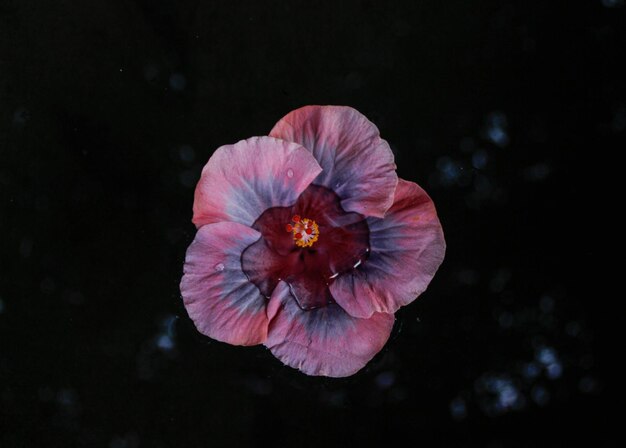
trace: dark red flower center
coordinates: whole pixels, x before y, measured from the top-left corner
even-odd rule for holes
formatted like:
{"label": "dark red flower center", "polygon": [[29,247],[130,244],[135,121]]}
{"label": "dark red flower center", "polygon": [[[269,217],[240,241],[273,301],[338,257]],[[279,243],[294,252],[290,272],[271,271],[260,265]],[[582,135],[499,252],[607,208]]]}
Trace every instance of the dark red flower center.
{"label": "dark red flower center", "polygon": [[262,237],[242,253],[242,269],[248,277],[268,299],[279,281],[285,281],[289,286],[293,295],[301,308],[305,310],[322,307],[334,302],[328,286],[339,276],[354,269],[367,259],[369,252],[369,228],[363,216],[357,213],[346,212],[340,205],[340,199],[331,189],[311,184],[300,196],[292,207],[276,207],[266,210],[252,226],[261,233]]}

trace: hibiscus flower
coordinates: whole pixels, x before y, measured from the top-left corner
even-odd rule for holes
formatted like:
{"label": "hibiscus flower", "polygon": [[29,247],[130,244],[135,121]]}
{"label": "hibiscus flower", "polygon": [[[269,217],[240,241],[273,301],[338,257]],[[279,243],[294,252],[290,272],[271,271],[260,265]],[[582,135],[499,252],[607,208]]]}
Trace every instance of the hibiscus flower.
{"label": "hibiscus flower", "polygon": [[181,284],[181,291],[186,309],[200,332],[214,339],[236,345],[265,345],[282,362],[307,374],[340,377],[352,375],[363,367],[383,348],[393,327],[395,311],[411,302],[425,290],[443,260],[445,249],[443,232],[432,200],[418,185],[398,178],[392,152],[374,124],[353,108],[337,106],[306,106],[290,113],[278,122],[268,136],[252,138],[218,148],[205,166],[195,192],[193,219],[198,231],[187,252]]}

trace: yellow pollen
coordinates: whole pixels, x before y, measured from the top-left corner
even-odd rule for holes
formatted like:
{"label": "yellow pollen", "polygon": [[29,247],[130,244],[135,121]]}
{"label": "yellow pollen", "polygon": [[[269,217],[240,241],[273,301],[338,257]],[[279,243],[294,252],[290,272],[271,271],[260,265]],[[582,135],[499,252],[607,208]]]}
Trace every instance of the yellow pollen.
{"label": "yellow pollen", "polygon": [[316,222],[307,218],[302,218],[298,215],[294,215],[291,223],[286,225],[286,230],[292,233],[296,245],[303,248],[310,247],[318,240],[319,234],[319,229]]}

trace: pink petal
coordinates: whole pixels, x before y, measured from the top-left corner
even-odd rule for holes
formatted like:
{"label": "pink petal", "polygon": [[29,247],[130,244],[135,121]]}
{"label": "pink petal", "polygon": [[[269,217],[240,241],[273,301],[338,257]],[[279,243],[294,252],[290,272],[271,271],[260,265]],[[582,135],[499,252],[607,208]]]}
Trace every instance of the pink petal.
{"label": "pink petal", "polygon": [[221,222],[203,226],[198,231],[194,240],[187,250],[183,276],[180,287],[186,309],[200,332],[214,339],[236,345],[256,345],[264,342],[267,336],[268,322],[266,311],[266,298],[261,295],[257,287],[250,282],[242,271],[240,258],[243,250],[261,237],[257,231],[241,224],[230,222]]}
{"label": "pink petal", "polygon": [[265,344],[278,359],[288,366],[298,369],[308,375],[339,377],[350,376],[365,366],[382,348],[388,339],[394,322],[393,314],[375,314],[367,320],[351,317],[335,304],[316,309],[305,311],[298,307],[285,283],[281,282],[276,288],[268,306],[268,315],[270,319],[270,326],[268,338]]}
{"label": "pink petal", "polygon": [[250,225],[269,207],[292,205],[299,196],[320,172],[321,168],[309,152],[297,144],[269,137],[254,137],[239,142],[234,145],[225,145],[216,150],[205,166],[195,191],[193,223],[198,227],[214,222],[229,221]]}
{"label": "pink petal", "polygon": [[417,184],[400,179],[396,191],[394,203],[387,213],[384,219],[368,218],[368,223],[370,230],[370,256],[366,262],[350,272],[339,276],[330,286],[331,292],[337,303],[352,316],[366,318],[377,312],[393,313],[399,308],[415,300],[427,287],[444,258],[446,246],[442,229],[432,200]]}
{"label": "pink petal", "polygon": [[379,137],[379,130],[366,117],[353,108],[342,106],[306,106],[291,112],[281,119],[270,132],[271,136],[298,143],[310,150],[323,169],[312,183],[332,189],[342,198],[342,207],[346,210],[360,213],[367,216],[382,217],[393,202],[393,195],[397,182],[396,167],[393,154],[387,142]]}

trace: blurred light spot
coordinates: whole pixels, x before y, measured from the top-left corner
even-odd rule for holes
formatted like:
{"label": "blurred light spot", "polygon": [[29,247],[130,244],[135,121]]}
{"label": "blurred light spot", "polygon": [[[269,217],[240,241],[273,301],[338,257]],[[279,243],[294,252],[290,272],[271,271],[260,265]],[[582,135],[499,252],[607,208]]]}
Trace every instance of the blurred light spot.
{"label": "blurred light spot", "polygon": [[498,293],[503,291],[510,280],[512,276],[511,270],[505,268],[501,268],[496,271],[490,282],[490,288],[492,292]]}
{"label": "blurred light spot", "polygon": [[152,64],[151,64],[144,66],[144,72],[143,70],[144,78],[147,82],[148,82],[152,84],[156,82],[158,78],[159,74],[159,69],[156,65]]}
{"label": "blurred light spot", "polygon": [[473,153],[472,158],[472,166],[477,169],[482,169],[486,167],[488,160],[488,156],[487,152],[483,149],[480,149]]}
{"label": "blurred light spot", "polygon": [[544,180],[548,177],[551,172],[550,166],[546,163],[542,162],[529,167],[524,170],[524,178],[528,181],[532,182],[536,182]]}
{"label": "blurred light spot", "polygon": [[61,406],[67,408],[74,407],[77,403],[78,398],[76,392],[72,389],[66,388],[68,389],[61,389],[57,394],[57,403]]}
{"label": "blurred light spot", "polygon": [[557,357],[556,352],[553,348],[549,347],[541,347],[536,354],[537,360],[545,366],[549,365],[553,363],[557,362]]}
{"label": "blurred light spot", "polygon": [[611,123],[611,127],[614,132],[623,132],[626,128],[626,107],[622,106],[616,111]]}
{"label": "blurred light spot", "polygon": [[160,335],[157,341],[157,347],[162,350],[167,351],[168,351],[174,348],[174,342],[168,335],[164,334]]}
{"label": "blurred light spot", "polygon": [[496,111],[489,114],[486,119],[485,133],[487,138],[493,143],[501,147],[507,146],[509,142],[509,138],[507,132],[507,120],[504,113]]}
{"label": "blurred light spot", "polygon": [[545,295],[541,297],[539,305],[542,312],[547,314],[548,313],[552,312],[554,308],[554,299],[549,296]]}
{"label": "blurred light spot", "polygon": [[377,386],[381,389],[387,389],[392,386],[395,382],[396,378],[394,373],[390,371],[380,373],[375,380]]}
{"label": "blurred light spot", "polygon": [[193,162],[195,158],[195,152],[193,148],[191,146],[187,145],[182,145],[179,149],[179,156],[180,160],[184,162],[189,163]]}
{"label": "blurred light spot", "polygon": [[178,91],[183,91],[186,85],[186,78],[180,73],[175,73],[170,76],[169,80],[169,84],[172,89]]}
{"label": "blurred light spot", "polygon": [[542,347],[537,351],[536,356],[537,360],[546,368],[546,374],[549,379],[556,379],[561,377],[563,369],[563,367],[560,361],[554,348],[550,347]]}
{"label": "blurred light spot", "polygon": [[168,336],[173,337],[175,336],[177,319],[177,316],[173,315],[168,315],[162,320],[161,327],[164,329]]}
{"label": "blurred light spot", "polygon": [[439,177],[442,184],[446,186],[450,186],[457,181],[460,175],[462,168],[458,163],[449,157],[445,156],[439,158],[436,163],[437,168],[439,172]]}
{"label": "blurred light spot", "polygon": [[565,330],[566,334],[571,337],[575,337],[579,335],[581,330],[581,326],[579,322],[573,321],[567,323]]}
{"label": "blurred light spot", "polygon": [[518,410],[524,407],[525,403],[525,399],[509,376],[505,374],[496,375],[486,374],[477,380],[475,386],[477,394],[480,398],[480,406],[487,415],[500,415],[511,410]]}
{"label": "blurred light spot", "polygon": [[30,119],[31,118],[30,113],[25,107],[20,107],[15,110],[15,111],[13,115],[13,125],[17,127],[22,127],[26,125],[26,124]]}
{"label": "blurred light spot", "polygon": [[623,6],[624,2],[624,0],[602,0],[603,7],[604,6],[608,8],[614,8]]}
{"label": "blurred light spot", "polygon": [[550,379],[557,379],[561,377],[563,369],[562,364],[558,361],[552,363],[547,366],[547,377]]}
{"label": "blurred light spot", "polygon": [[196,170],[192,169],[188,169],[190,170],[185,170],[179,173],[179,181],[184,187],[191,188],[195,186],[198,180],[198,176]]}
{"label": "blurred light spot", "polygon": [[514,405],[518,398],[518,392],[516,388],[510,384],[506,384],[500,388],[498,392],[499,394],[499,403],[505,408],[509,408]]}
{"label": "blurred light spot", "polygon": [[5,306],[3,301],[0,297],[0,314],[2,314],[4,312],[5,308]]}
{"label": "blurred light spot", "polygon": [[509,312],[506,311],[501,313],[498,317],[498,321],[499,325],[503,328],[510,328],[514,322],[513,315]]}
{"label": "blurred light spot", "polygon": [[586,393],[593,393],[597,391],[598,389],[598,382],[593,378],[589,376],[584,376],[586,377],[581,378],[578,386],[581,392]]}
{"label": "blurred light spot", "polygon": [[176,327],[177,317],[174,315],[168,315],[159,320],[159,331],[144,343],[136,356],[137,376],[143,380],[152,380],[159,371],[165,366],[167,361],[175,358],[179,355],[176,349]]}
{"label": "blurred light spot", "polygon": [[479,279],[479,275],[477,271],[470,269],[462,269],[457,276],[459,282],[466,285],[474,285],[478,283]]}
{"label": "blurred light spot", "polygon": [[24,258],[28,258],[33,251],[33,247],[34,243],[29,237],[25,236],[20,243],[20,255]]}
{"label": "blurred light spot", "polygon": [[542,386],[537,385],[532,388],[531,393],[531,397],[534,402],[538,405],[543,407],[543,406],[547,405],[550,399],[550,394],[547,389]]}
{"label": "blurred light spot", "polygon": [[522,375],[527,379],[531,379],[535,378],[539,376],[541,370],[539,366],[535,363],[534,362],[530,362],[530,363],[525,364],[522,371]]}
{"label": "blurred light spot", "polygon": [[161,329],[160,333],[156,336],[156,347],[162,351],[168,352],[171,351],[175,348],[175,333],[176,317],[173,315],[168,315],[162,320],[160,325]]}
{"label": "blurred light spot", "polygon": [[450,406],[450,411],[452,418],[459,421],[464,419],[467,415],[467,407],[464,399],[460,397],[456,397],[451,401]]}

